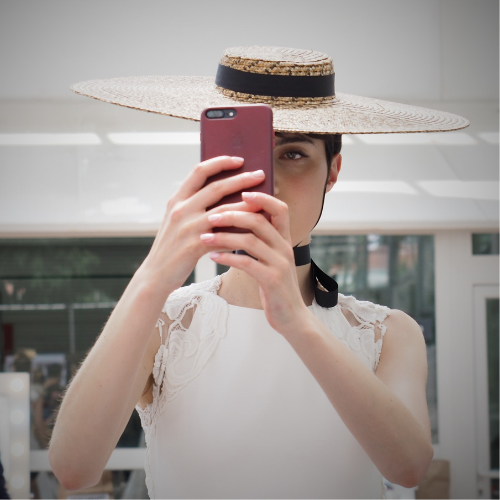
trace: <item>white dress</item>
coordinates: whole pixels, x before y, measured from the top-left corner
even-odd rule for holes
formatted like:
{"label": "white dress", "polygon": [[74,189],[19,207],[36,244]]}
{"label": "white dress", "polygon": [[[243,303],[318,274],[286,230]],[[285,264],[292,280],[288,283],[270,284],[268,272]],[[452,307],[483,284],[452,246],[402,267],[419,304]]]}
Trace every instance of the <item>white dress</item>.
{"label": "white dress", "polygon": [[[270,326],[263,310],[233,306],[217,295],[222,278],[218,276],[213,279],[178,289],[169,296],[157,325],[162,343],[156,355],[153,371],[153,402],[144,409],[135,406],[141,418],[147,446],[145,465],[147,487],[150,498],[385,498],[382,475],[347,428],[315,379],[285,338]],[[327,309],[314,302],[309,309],[374,373],[380,356],[388,308],[340,294],[337,306]],[[351,325],[341,310],[349,310],[357,325]],[[375,326],[381,337],[375,341]]]}

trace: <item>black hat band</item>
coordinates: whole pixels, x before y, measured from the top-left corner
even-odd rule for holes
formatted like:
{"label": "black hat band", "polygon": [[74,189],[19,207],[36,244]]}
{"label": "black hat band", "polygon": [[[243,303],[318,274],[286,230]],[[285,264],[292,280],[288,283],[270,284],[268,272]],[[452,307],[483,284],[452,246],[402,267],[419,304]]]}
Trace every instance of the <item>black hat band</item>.
{"label": "black hat band", "polygon": [[254,95],[276,97],[297,97],[304,98],[331,97],[335,96],[334,83],[334,74],[319,76],[302,76],[284,75],[264,74],[247,72],[238,70],[219,64],[215,80],[216,85],[222,88],[236,92]]}

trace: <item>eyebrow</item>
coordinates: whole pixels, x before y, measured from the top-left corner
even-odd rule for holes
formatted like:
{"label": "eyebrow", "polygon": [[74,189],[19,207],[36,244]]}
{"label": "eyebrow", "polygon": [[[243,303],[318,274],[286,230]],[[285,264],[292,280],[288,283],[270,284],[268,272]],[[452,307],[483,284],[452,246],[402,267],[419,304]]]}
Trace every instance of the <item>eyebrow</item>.
{"label": "eyebrow", "polygon": [[279,146],[286,144],[300,142],[306,142],[314,145],[314,144],[313,140],[308,137],[304,135],[290,135],[280,136],[276,135],[276,145]]}

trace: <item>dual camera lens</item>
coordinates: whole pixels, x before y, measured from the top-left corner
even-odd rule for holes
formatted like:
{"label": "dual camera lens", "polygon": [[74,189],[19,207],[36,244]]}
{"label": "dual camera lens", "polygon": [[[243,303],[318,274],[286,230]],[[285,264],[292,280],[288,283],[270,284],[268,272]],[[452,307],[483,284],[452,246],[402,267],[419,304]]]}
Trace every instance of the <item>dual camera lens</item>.
{"label": "dual camera lens", "polygon": [[236,115],[236,110],[232,109],[221,109],[219,110],[210,110],[206,112],[207,119],[208,118],[212,119],[223,118],[234,118]]}

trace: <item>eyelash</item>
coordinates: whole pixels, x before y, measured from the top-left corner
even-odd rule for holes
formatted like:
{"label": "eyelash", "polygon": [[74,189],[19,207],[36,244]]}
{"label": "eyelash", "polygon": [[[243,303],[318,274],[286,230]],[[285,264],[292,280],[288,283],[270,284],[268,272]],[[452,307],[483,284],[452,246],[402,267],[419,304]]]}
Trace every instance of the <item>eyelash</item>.
{"label": "eyelash", "polygon": [[[298,160],[302,158],[306,158],[309,156],[307,155],[301,151],[293,149],[291,149],[286,151],[285,151],[282,156],[285,157],[286,160],[294,161]],[[301,156],[301,158],[288,158],[285,156],[291,153],[293,154],[297,154]]]}

